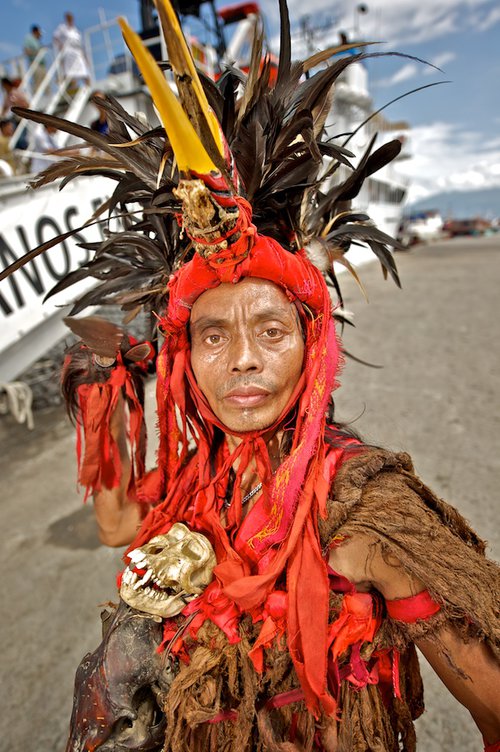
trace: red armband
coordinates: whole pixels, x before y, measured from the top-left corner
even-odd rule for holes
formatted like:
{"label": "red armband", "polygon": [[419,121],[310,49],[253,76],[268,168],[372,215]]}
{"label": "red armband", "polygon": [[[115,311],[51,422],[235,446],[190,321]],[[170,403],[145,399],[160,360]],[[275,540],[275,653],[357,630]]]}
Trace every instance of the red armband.
{"label": "red armband", "polygon": [[414,623],[418,620],[424,620],[428,619],[439,611],[442,606],[432,599],[428,591],[424,590],[416,595],[405,598],[390,600],[386,600],[386,606],[389,617],[398,621],[409,623]]}
{"label": "red armband", "polygon": [[494,743],[490,744],[486,742],[484,742],[485,746],[484,747],[484,752],[500,752],[500,740]]}

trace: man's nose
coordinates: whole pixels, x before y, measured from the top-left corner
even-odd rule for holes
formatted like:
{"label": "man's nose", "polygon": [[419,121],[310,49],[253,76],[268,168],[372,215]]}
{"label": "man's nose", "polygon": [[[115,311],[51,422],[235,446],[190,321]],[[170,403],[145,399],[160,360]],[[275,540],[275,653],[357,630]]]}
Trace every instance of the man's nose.
{"label": "man's nose", "polygon": [[237,373],[260,372],[263,365],[262,356],[256,342],[253,337],[245,334],[240,336],[234,337],[231,342],[229,355],[228,368],[231,373]]}

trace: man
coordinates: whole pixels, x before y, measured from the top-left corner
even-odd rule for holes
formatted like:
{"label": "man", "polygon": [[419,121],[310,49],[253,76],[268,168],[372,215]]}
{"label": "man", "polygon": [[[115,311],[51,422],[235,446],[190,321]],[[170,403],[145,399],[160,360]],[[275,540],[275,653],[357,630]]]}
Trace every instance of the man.
{"label": "man", "polygon": [[[63,388],[71,409],[78,415],[80,480],[93,495],[102,540],[109,545],[128,545],[119,591],[136,624],[162,621],[161,670],[171,678],[149,686],[163,715],[142,711],[141,694],[124,697],[123,675],[140,660],[132,639],[119,667],[119,688],[100,662],[108,647],[81,665],[77,678],[82,700],[80,747],[146,749],[145,726],[163,735],[166,752],[291,750],[416,750],[413,720],[423,711],[422,690],[414,644],[420,647],[450,690],[471,712],[489,750],[499,750],[500,724],[498,617],[493,594],[498,592],[498,568],[484,558],[484,545],[461,517],[415,478],[409,457],[369,447],[334,422],[331,394],[336,385],[341,357],[330,296],[322,271],[308,258],[305,248],[322,251],[327,272],[355,238],[367,241],[396,282],[397,276],[387,245],[393,242],[349,206],[366,176],[397,154],[399,141],[366,153],[345,180],[323,190],[323,155],[328,154],[336,171],[346,160],[346,150],[322,140],[330,88],[353,58],[344,58],[307,78],[311,60],[291,65],[287,8],[282,2],[282,49],[275,88],[269,86],[270,60],[261,61],[258,35],[245,91],[239,99],[240,76],[229,70],[217,87],[201,87],[170,5],[158,4],[180,103],[135,34],[123,23],[124,36],[151,91],[168,140],[104,99],[113,139],[89,130],[87,140],[108,155],[83,162],[82,169],[102,169],[117,180],[116,202],[143,203],[144,217],[101,243],[87,269],[101,284],[78,301],[74,310],[112,299],[133,313],[140,303],[155,312],[163,342],[157,357],[158,465],[149,475],[144,472],[144,435],[139,373],[152,353],[117,330],[92,320],[70,324],[83,338],[66,358]],[[105,675],[104,708],[91,691]],[[79,270],[62,284],[80,280],[86,271]]]}
{"label": "man", "polygon": [[90,76],[88,63],[83,46],[82,35],[75,25],[74,16],[71,12],[64,13],[64,22],[57,27],[53,35],[53,41],[56,48],[62,55],[62,65],[64,77],[70,80],[70,88],[76,90],[81,83],[88,85],[90,81]]}
{"label": "man", "polygon": [[46,75],[46,68],[45,55],[39,57],[39,52],[43,47],[42,40],[42,32],[40,27],[36,24],[31,26],[30,34],[29,32],[24,39],[23,50],[30,67],[38,56],[38,62],[33,74],[33,94],[35,93]]}
{"label": "man", "polygon": [[92,98],[93,102],[98,112],[98,117],[92,121],[90,125],[91,129],[99,133],[107,134],[109,131],[109,126],[107,121],[106,112],[104,108],[100,106],[100,100],[105,99],[105,94],[101,91],[94,91]]}
{"label": "man", "polygon": [[[323,419],[334,371],[330,373],[322,403],[318,393],[321,374],[312,375],[313,340],[322,339],[311,294],[303,303],[294,294],[294,280],[314,279],[315,273],[306,260],[299,261],[280,284],[252,275],[253,266],[262,273],[261,247],[250,249],[248,271],[236,284],[223,282],[197,296],[201,264],[187,265],[171,283],[170,313],[163,324],[181,340],[169,352],[170,388],[160,381],[159,397],[165,400],[167,414],[174,390],[178,404],[188,405],[186,418],[195,428],[197,451],[168,486],[167,496],[141,523],[141,506],[128,500],[124,490],[102,490],[95,495],[96,513],[105,543],[119,546],[134,540],[132,551],[179,521],[210,538],[218,559],[213,582],[176,620],[167,620],[167,635],[176,632],[181,621],[194,612],[196,631],[175,647],[178,654],[187,649],[192,664],[181,667],[164,712],[174,721],[167,728],[166,749],[175,749],[182,737],[188,750],[204,749],[215,732],[210,724],[190,726],[188,713],[207,711],[207,706],[195,699],[209,675],[220,683],[216,696],[229,697],[222,670],[201,674],[197,657],[215,638],[209,625],[217,624],[221,654],[237,639],[250,641],[248,665],[264,677],[252,701],[257,709],[267,697],[271,655],[283,661],[288,650],[287,684],[274,680],[274,697],[292,693],[295,732],[309,750],[316,736],[325,750],[371,747],[374,728],[382,737],[383,749],[397,749],[398,729],[411,750],[411,717],[421,701],[410,642],[415,642],[453,694],[469,709],[488,744],[499,738],[500,700],[498,663],[481,635],[479,614],[497,575],[481,557],[474,535],[455,512],[421,488],[406,457],[368,448]],[[272,725],[263,711],[258,721],[261,736],[274,744],[284,742],[291,728],[275,709]],[[284,252],[265,247],[269,273],[272,278]],[[317,308],[328,304],[328,293],[318,277],[314,285]],[[294,504],[293,483],[306,461],[308,472]],[[234,720],[219,730],[226,742],[240,728]],[[280,598],[288,603],[270,617],[270,601]],[[317,435],[313,456],[303,452],[311,433]],[[332,370],[336,361],[335,340],[327,338]],[[476,584],[471,599],[464,590],[470,572]],[[301,683],[289,679],[292,661]],[[119,435],[120,405],[112,429]],[[464,642],[464,618],[473,629]],[[280,483],[285,483],[287,498],[279,498]],[[323,688],[326,655],[328,659],[328,682]],[[184,347],[188,335],[191,345],[186,359]],[[175,375],[181,358],[185,371]],[[315,709],[321,720],[311,724]],[[272,515],[279,517],[270,532]]]}
{"label": "man", "polygon": [[53,125],[48,124],[38,126],[34,132],[32,150],[38,154],[31,159],[30,172],[37,173],[43,170],[56,160],[51,156],[59,148],[58,141],[58,131]]}

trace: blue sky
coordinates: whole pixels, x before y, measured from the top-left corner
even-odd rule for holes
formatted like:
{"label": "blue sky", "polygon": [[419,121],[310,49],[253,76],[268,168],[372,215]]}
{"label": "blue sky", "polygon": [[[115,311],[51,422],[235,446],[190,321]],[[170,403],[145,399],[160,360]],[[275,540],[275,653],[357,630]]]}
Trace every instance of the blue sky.
{"label": "blue sky", "polygon": [[[418,64],[400,59],[383,59],[369,62],[370,88],[377,107],[410,89],[433,81],[450,79],[451,83],[410,96],[388,109],[385,114],[392,120],[408,120],[411,125],[411,147],[414,157],[405,164],[405,171],[412,176],[411,198],[417,199],[443,190],[467,190],[500,186],[500,5],[497,0],[398,0],[366,0],[367,13],[356,13],[357,0],[315,0],[312,24],[334,21],[337,28],[352,31],[355,24],[362,38],[386,42],[380,49],[392,49],[421,57],[443,68],[444,75]],[[118,14],[126,15],[134,26],[138,26],[138,2],[134,0],[106,0],[101,3],[72,4],[61,0],[2,0],[0,15],[0,61],[19,52],[25,34],[32,23],[41,24],[47,41],[66,10],[73,10],[78,27],[83,29],[98,23],[98,7],[102,7],[108,18]],[[271,39],[276,32],[278,13],[276,0],[261,0],[261,6],[266,17]],[[292,25],[297,23],[305,8],[303,0],[289,0]],[[337,38],[336,32],[332,31],[332,44]]]}

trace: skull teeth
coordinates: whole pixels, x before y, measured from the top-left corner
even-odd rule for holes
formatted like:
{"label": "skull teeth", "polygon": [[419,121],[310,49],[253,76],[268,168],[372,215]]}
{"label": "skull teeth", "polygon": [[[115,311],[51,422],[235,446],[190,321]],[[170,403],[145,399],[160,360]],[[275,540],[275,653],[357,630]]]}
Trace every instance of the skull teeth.
{"label": "skull teeth", "polygon": [[137,579],[137,575],[131,569],[127,567],[124,572],[122,577],[125,582],[129,585],[134,585]]}
{"label": "skull teeth", "polygon": [[[137,579],[137,580],[133,586],[133,589],[136,590],[142,586],[145,586],[149,579],[150,579],[152,575],[152,571],[153,570],[149,569],[147,571],[141,579]],[[137,575],[134,576],[137,578]]]}
{"label": "skull teeth", "polygon": [[144,553],[139,549],[134,549],[128,554],[128,558],[137,565],[138,565],[143,562],[145,563],[146,561]]}

